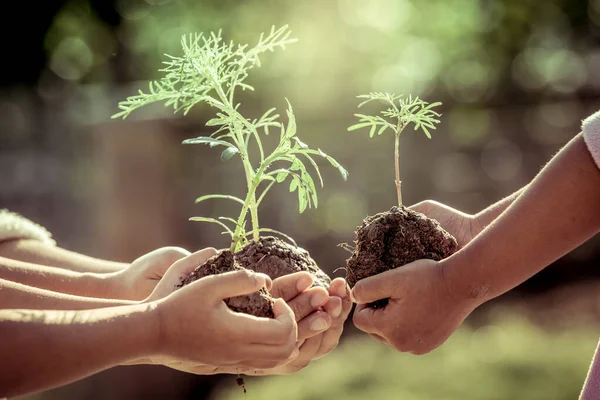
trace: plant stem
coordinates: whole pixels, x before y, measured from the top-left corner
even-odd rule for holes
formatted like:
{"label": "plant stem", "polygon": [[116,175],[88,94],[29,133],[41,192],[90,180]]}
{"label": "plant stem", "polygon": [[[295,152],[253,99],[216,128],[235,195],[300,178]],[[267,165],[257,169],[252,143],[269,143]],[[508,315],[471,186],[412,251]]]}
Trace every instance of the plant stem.
{"label": "plant stem", "polygon": [[399,122],[397,131],[395,135],[395,181],[397,192],[398,206],[401,207],[402,205],[401,180],[400,182],[399,154],[399,142],[400,136],[402,129]]}

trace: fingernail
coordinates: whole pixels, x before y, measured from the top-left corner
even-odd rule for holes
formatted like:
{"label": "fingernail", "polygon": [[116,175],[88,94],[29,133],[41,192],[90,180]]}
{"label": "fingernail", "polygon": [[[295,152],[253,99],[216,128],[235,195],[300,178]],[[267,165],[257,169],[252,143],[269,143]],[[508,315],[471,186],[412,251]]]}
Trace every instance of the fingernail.
{"label": "fingernail", "polygon": [[267,275],[262,273],[255,273],[257,281],[259,280],[263,280],[264,281],[264,285],[267,285],[267,287],[270,281],[271,283],[271,278]]}
{"label": "fingernail", "polygon": [[316,292],[318,293],[313,294],[310,301],[311,306],[314,308],[318,307],[326,303],[328,299],[328,295],[324,293],[320,292]]}
{"label": "fingernail", "polygon": [[316,331],[322,331],[326,329],[327,329],[327,322],[322,318],[318,318],[311,322],[310,326],[311,330]]}
{"label": "fingernail", "polygon": [[332,310],[331,315],[332,313],[332,317],[336,318],[340,316],[342,312],[342,305],[340,305],[338,306]]}

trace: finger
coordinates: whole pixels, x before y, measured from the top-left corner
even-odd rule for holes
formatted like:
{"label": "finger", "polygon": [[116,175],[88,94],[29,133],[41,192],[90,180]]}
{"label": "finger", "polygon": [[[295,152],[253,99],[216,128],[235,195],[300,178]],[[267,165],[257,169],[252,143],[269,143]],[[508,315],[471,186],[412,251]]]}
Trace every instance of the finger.
{"label": "finger", "polygon": [[335,278],[331,283],[328,289],[330,296],[336,296],[341,299],[348,298],[350,290],[346,282],[343,278]]}
{"label": "finger", "polygon": [[307,317],[298,322],[298,341],[302,341],[312,337],[329,329],[331,326],[332,321],[330,317],[326,312],[320,311],[316,311]]}
{"label": "finger", "polygon": [[340,318],[342,314],[343,309],[342,304],[342,300],[338,297],[334,296],[330,297],[323,307],[323,311],[327,312],[331,317],[331,318],[336,320]]}
{"label": "finger", "polygon": [[364,304],[373,302],[378,300],[390,298],[397,293],[401,293],[403,289],[402,273],[406,270],[405,267],[389,270],[379,274],[368,277],[357,282],[352,290],[351,294],[354,300],[358,304]]}
{"label": "finger", "polygon": [[421,213],[426,214],[427,211],[429,211],[432,205],[433,201],[429,200],[425,200],[413,205],[408,207],[408,208]]}
{"label": "finger", "polygon": [[290,346],[258,345],[252,345],[242,351],[242,361],[236,362],[236,366],[243,367],[247,367],[265,369],[273,368],[293,362],[299,355],[299,349],[293,344]]}
{"label": "finger", "polygon": [[[335,318],[331,325],[343,324],[347,318],[352,308],[352,301],[350,297],[350,289],[346,282],[343,278],[336,278],[331,284],[329,290],[330,296],[335,296],[341,299],[342,306],[341,311],[341,315],[338,317],[333,316]],[[336,314],[337,310],[332,313]]]}
{"label": "finger", "polygon": [[344,325],[342,323],[341,325],[333,326],[323,333],[323,335],[320,347],[316,355],[315,354],[315,359],[320,358],[324,356],[332,351],[336,348],[339,343],[340,338],[343,332]]}
{"label": "finger", "polygon": [[373,333],[369,333],[369,336],[375,340],[384,344],[389,345],[388,341],[383,337],[377,334]]}
{"label": "finger", "polygon": [[216,304],[227,298],[249,294],[253,293],[266,286],[271,279],[267,275],[243,269],[243,270],[228,272],[216,275],[210,275],[202,278],[197,281],[211,300]]}
{"label": "finger", "polygon": [[291,366],[292,365],[296,371],[302,369],[308,365],[316,356],[318,352],[322,342],[323,334],[320,334],[307,339],[306,339],[299,349],[299,355],[296,359],[291,362]]}
{"label": "finger", "polygon": [[353,322],[356,327],[361,330],[367,333],[378,333],[375,327],[374,319],[376,319],[375,310],[370,309],[364,305],[359,305],[355,310],[353,317]]}
{"label": "finger", "polygon": [[198,265],[202,265],[211,257],[218,253],[214,248],[206,248],[181,259],[177,261],[168,269],[146,301],[152,301],[160,299],[168,295],[173,292],[175,287],[181,284],[181,281],[195,269]]}
{"label": "finger", "polygon": [[269,291],[274,298],[281,298],[287,302],[288,301],[294,298],[309,288],[314,283],[314,278],[309,272],[299,272],[283,276],[274,280],[272,289]]}
{"label": "finger", "polygon": [[320,287],[315,287],[307,290],[291,300],[286,302],[293,311],[296,321],[300,321],[328,302],[329,296],[326,290]]}
{"label": "finger", "polygon": [[167,274],[178,274],[183,277],[194,271],[195,268],[203,264],[210,258],[219,253],[217,251],[215,248],[210,247],[198,251],[191,254],[187,256],[181,258],[175,262],[173,264],[168,270]]}
{"label": "finger", "polygon": [[236,339],[244,343],[251,344],[284,345],[295,345],[297,338],[297,325],[291,308],[281,299],[276,299],[273,306],[273,310],[275,318],[261,318],[246,314],[233,312],[223,305],[233,318],[227,321],[231,324],[228,329],[236,335]]}

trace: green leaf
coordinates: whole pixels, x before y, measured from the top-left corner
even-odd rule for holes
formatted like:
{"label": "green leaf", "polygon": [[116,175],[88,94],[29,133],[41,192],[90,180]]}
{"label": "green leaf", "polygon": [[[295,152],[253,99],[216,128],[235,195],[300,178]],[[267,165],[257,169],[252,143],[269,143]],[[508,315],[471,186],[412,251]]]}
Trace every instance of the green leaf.
{"label": "green leaf", "polygon": [[284,182],[288,174],[288,172],[281,172],[277,174],[276,181],[279,183]]}
{"label": "green leaf", "polygon": [[338,169],[344,180],[347,180],[348,175],[348,171],[332,157],[323,152],[320,148],[318,150],[321,156],[325,158],[329,161],[331,165]]}
{"label": "green leaf", "polygon": [[289,190],[291,192],[292,192],[296,190],[298,188],[299,182],[298,178],[295,175],[290,183]]}
{"label": "green leaf", "polygon": [[211,194],[209,195],[205,195],[197,198],[195,201],[196,204],[209,199],[226,199],[235,201],[243,205],[244,201],[241,199],[234,196],[229,195]]}
{"label": "green leaf", "polygon": [[288,119],[288,124],[286,132],[285,137],[289,139],[296,135],[296,121],[293,112],[292,107],[288,99],[286,97],[286,101],[288,105],[287,113]]}
{"label": "green leaf", "polygon": [[370,130],[369,135],[372,138],[374,135],[376,131],[377,125],[375,124],[373,124]]}
{"label": "green leaf", "polygon": [[299,212],[301,214],[305,211],[307,207],[307,203],[305,191],[303,187],[299,187],[298,192]]}
{"label": "green leaf", "polygon": [[208,144],[212,146],[221,145],[228,147],[232,147],[236,149],[235,146],[228,142],[209,137],[208,137],[203,136],[195,138],[183,140],[182,144]]}
{"label": "green leaf", "polygon": [[235,147],[230,147],[226,149],[221,153],[221,159],[222,161],[226,161],[232,158],[235,154],[239,153],[239,150]]}
{"label": "green leaf", "polygon": [[226,229],[227,233],[233,237],[233,233],[229,227],[222,222],[213,218],[199,217],[192,217],[188,220],[192,221],[207,222],[217,224],[221,226]]}
{"label": "green leaf", "polygon": [[372,125],[372,123],[368,122],[366,123],[359,123],[352,125],[346,129],[349,131],[352,131],[360,129],[364,127],[366,127]]}
{"label": "green leaf", "polygon": [[301,141],[298,137],[294,137],[293,139],[297,142],[298,147],[302,149],[307,149],[309,148],[308,145],[307,145]]}
{"label": "green leaf", "polygon": [[305,153],[300,153],[302,154],[306,157],[313,166],[316,172],[320,182],[322,188],[324,186],[322,177],[319,170],[318,166],[314,160],[309,154]]}

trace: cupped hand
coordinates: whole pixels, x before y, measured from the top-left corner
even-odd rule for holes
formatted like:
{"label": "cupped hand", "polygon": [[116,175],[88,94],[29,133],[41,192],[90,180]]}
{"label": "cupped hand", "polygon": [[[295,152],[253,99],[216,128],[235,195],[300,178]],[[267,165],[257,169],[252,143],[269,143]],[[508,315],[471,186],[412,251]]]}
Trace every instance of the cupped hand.
{"label": "cupped hand", "polygon": [[127,300],[134,300],[138,301],[147,298],[161,280],[169,268],[177,261],[190,255],[190,252],[182,248],[176,247],[164,247],[153,251],[138,258],[127,267],[120,271],[112,273],[106,274],[105,280],[108,284],[107,294],[106,297]]}
{"label": "cupped hand", "polygon": [[431,200],[427,200],[409,207],[411,209],[421,213],[430,218],[437,220],[444,229],[456,238],[459,248],[463,247],[467,244],[478,234],[483,230],[483,226],[479,222],[474,215],[467,214],[438,202]]}
{"label": "cupped hand", "polygon": [[275,368],[249,368],[214,366],[182,362],[167,362],[166,365],[172,368],[191,373],[204,374],[229,373],[233,374],[242,373],[248,375],[274,375],[294,373],[306,367],[313,360],[320,358],[334,349],[337,345],[343,330],[343,325],[351,309],[352,305],[346,283],[342,278],[334,280],[327,291],[322,288],[316,287],[311,288],[314,278],[308,272],[300,272],[275,279],[271,291],[272,297],[284,299],[294,312],[298,327],[298,339],[295,347],[300,350],[284,364]]}
{"label": "cupped hand", "polygon": [[[478,304],[474,304],[472,300],[460,298],[450,292],[444,280],[443,270],[444,266],[439,262],[431,260],[419,260],[406,265],[359,281],[352,290],[352,295],[357,305],[353,318],[355,326],[377,340],[386,344],[399,351],[415,354],[425,354],[443,344]],[[382,309],[368,308],[366,304],[389,297],[389,303]]]}
{"label": "cupped hand", "polygon": [[276,300],[273,307],[275,318],[260,318],[230,310],[223,300],[231,297],[253,293],[261,288],[270,286],[271,281],[268,276],[245,270],[209,276],[200,279],[155,302],[161,329],[154,358],[204,366],[210,369],[217,367],[233,369],[242,368],[274,368],[287,362],[295,356],[298,329],[292,309],[281,299]]}

